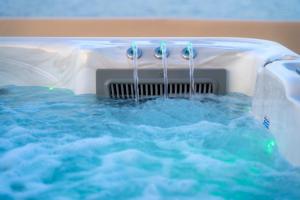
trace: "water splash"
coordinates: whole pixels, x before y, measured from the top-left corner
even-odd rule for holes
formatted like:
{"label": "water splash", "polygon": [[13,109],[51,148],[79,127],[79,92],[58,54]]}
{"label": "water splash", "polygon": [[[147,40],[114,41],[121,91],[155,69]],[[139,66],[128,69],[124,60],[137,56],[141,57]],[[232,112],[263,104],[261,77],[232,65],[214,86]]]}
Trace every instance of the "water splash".
{"label": "water splash", "polygon": [[131,43],[131,47],[133,54],[133,60],[132,58],[133,64],[133,73],[134,85],[135,97],[135,101],[138,102],[139,100],[139,90],[138,86],[139,82],[138,73],[138,65],[137,61],[138,57],[138,50],[137,46],[135,42],[133,42]]}
{"label": "water splash", "polygon": [[160,49],[162,57],[163,72],[164,84],[164,98],[168,98],[168,81],[167,64],[167,50],[166,43],[162,41],[160,44]]}
{"label": "water splash", "polygon": [[189,68],[190,84],[190,88],[189,93],[190,99],[195,93],[195,89],[194,72],[194,52],[192,43],[188,43],[187,49],[189,53]]}

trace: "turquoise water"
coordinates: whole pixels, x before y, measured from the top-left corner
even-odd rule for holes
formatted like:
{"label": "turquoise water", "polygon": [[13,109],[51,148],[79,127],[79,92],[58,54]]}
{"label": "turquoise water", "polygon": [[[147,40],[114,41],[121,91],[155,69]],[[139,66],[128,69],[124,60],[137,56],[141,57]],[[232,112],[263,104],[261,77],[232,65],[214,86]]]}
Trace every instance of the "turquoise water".
{"label": "turquoise water", "polygon": [[5,17],[155,17],[162,18],[166,17],[185,18],[218,19],[235,19],[258,20],[292,20],[290,21],[300,20],[300,0],[183,0],[114,0],[110,1],[104,0],[21,0],[0,0],[0,16]]}
{"label": "turquoise water", "polygon": [[250,98],[236,94],[220,97],[213,96],[197,97],[191,100],[183,99],[157,99],[145,101],[136,104],[130,101],[97,100],[94,95],[74,95],[71,91],[38,87],[11,87],[0,88],[0,199],[169,199],[300,199],[300,169],[292,167],[282,158],[270,133],[263,128],[261,124],[255,121],[250,114]]}

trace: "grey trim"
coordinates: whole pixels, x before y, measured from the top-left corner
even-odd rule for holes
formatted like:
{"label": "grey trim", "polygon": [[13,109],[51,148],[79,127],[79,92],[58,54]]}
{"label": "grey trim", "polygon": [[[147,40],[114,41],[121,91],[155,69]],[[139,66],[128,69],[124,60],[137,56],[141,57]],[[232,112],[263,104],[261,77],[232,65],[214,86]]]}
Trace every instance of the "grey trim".
{"label": "grey trim", "polygon": [[[118,69],[106,68],[104,69],[98,69],[96,73],[96,94],[100,97],[123,98],[133,98],[133,69]],[[194,76],[195,74],[195,83],[196,93],[201,94],[212,93],[220,95],[226,94],[226,78],[227,74],[225,69],[195,69]],[[139,69],[138,73],[139,75],[139,92],[141,97],[148,97],[163,96],[163,69]],[[189,69],[176,69],[168,68],[169,92],[169,97],[176,97],[187,96],[189,93]]]}

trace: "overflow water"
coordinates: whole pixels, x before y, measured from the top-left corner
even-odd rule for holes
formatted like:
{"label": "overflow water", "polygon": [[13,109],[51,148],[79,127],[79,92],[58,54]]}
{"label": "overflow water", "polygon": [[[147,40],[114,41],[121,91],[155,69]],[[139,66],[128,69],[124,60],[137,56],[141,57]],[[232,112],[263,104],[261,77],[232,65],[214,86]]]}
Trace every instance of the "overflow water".
{"label": "overflow water", "polygon": [[133,65],[133,73],[134,85],[135,97],[135,101],[138,102],[139,100],[139,88],[138,83],[139,85],[138,70],[138,61],[137,63],[138,55],[138,48],[135,42],[132,42],[131,46],[133,53],[133,60],[132,58]]}
{"label": "overflow water", "polygon": [[168,71],[167,66],[167,49],[166,44],[165,42],[161,42],[160,45],[160,49],[162,56],[163,73],[164,85],[164,97],[165,99],[168,98],[168,76],[167,69]]}
{"label": "overflow water", "polygon": [[190,89],[189,94],[190,98],[195,94],[194,73],[194,51],[192,43],[189,43],[187,47],[187,49],[189,53],[189,72],[190,78],[189,76],[190,80]]}

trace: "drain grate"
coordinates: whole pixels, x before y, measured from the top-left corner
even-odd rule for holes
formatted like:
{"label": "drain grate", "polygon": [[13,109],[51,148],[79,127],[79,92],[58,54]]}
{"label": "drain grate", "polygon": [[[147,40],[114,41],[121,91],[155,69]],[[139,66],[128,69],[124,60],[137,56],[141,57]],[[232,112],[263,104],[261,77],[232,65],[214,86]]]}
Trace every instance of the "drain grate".
{"label": "drain grate", "polygon": [[[135,96],[134,84],[130,83],[110,83],[108,86],[110,99],[111,98],[122,99],[127,99],[134,98]],[[138,89],[139,97],[143,98],[152,97],[156,97],[163,96],[164,94],[164,87],[163,83],[141,83],[138,85]],[[168,88],[168,96],[171,97],[185,97],[189,96],[190,88],[190,84],[188,83],[169,83]],[[198,94],[210,94],[215,93],[214,88],[215,88],[212,82],[204,82],[202,83],[195,83],[195,93]]]}
{"label": "drain grate", "polygon": [[[132,69],[102,68],[104,69],[97,69],[96,78],[96,92],[99,97],[108,97],[116,99],[128,99],[135,98],[133,75]],[[195,69],[194,76],[195,74],[195,85],[194,89],[196,94],[226,94],[226,70],[222,69]],[[138,73],[139,77],[139,81],[138,90],[140,98],[159,97],[164,95],[163,73],[163,69],[150,69],[139,69]],[[188,97],[190,92],[189,69],[180,68],[176,69],[168,69],[168,97]]]}

